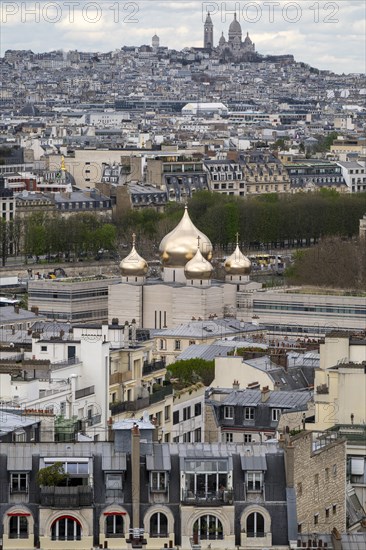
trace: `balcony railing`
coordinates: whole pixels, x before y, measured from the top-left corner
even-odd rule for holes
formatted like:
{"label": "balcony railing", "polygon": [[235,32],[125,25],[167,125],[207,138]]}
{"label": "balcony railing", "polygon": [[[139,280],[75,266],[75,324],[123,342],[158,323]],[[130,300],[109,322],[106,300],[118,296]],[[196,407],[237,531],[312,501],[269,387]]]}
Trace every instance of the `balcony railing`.
{"label": "balcony railing", "polygon": [[95,393],[95,387],[94,385],[92,386],[80,389],[75,391],[75,398],[76,400],[93,394]]}
{"label": "balcony railing", "polygon": [[89,486],[77,486],[75,487],[41,487],[40,504],[44,506],[62,508],[69,508],[87,506],[91,506],[93,502],[93,489]]}
{"label": "balcony railing", "polygon": [[134,401],[127,401],[120,403],[110,403],[109,407],[111,411],[112,416],[128,411],[136,411],[149,406],[149,396],[144,398],[140,398]]}
{"label": "balcony railing", "polygon": [[96,414],[86,419],[86,426],[90,427],[100,423],[101,421],[101,414]]}
{"label": "balcony railing", "polygon": [[164,361],[154,361],[151,363],[144,362],[142,373],[143,375],[147,375],[152,373],[166,368],[166,365]]}
{"label": "balcony railing", "polygon": [[70,358],[52,363],[51,364],[51,370],[57,370],[62,368],[80,363],[80,359],[77,357],[72,357]]}
{"label": "balcony railing", "polygon": [[162,388],[161,389],[156,391],[150,395],[149,399],[149,403],[150,405],[158,402],[164,400],[167,396],[172,394],[173,392],[173,387],[172,385],[168,385],[166,386],[162,386]]}
{"label": "balcony railing", "polygon": [[317,392],[317,394],[329,394],[329,389],[327,385],[326,384],[322,384],[322,385],[317,386],[316,390]]}
{"label": "balcony railing", "polygon": [[151,405],[160,401],[162,401],[169,395],[173,393],[173,385],[166,385],[168,386],[163,386],[158,390],[146,397],[136,399],[135,401],[127,401],[119,403],[110,403],[109,406],[112,416],[128,411],[135,411],[147,408]]}
{"label": "balcony railing", "polygon": [[223,491],[206,491],[193,493],[192,491],[184,491],[182,501],[185,504],[197,506],[219,506],[233,503],[233,490],[225,490]]}
{"label": "balcony railing", "polygon": [[132,371],[128,371],[124,372],[120,372],[112,373],[110,376],[110,385],[116,384],[120,384],[133,379],[133,375]]}

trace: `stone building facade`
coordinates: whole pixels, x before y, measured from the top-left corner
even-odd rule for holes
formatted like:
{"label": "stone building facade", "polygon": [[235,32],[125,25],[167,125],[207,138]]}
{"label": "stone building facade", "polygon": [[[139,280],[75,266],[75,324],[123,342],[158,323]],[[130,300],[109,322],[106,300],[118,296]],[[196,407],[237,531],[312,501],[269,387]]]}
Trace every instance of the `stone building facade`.
{"label": "stone building facade", "polygon": [[297,512],[298,533],[331,533],[334,528],[341,532],[345,532],[346,528],[346,447],[345,440],[339,439],[314,432],[303,432],[293,437],[286,436],[286,442],[284,442],[287,482],[288,486],[294,488],[296,492]]}

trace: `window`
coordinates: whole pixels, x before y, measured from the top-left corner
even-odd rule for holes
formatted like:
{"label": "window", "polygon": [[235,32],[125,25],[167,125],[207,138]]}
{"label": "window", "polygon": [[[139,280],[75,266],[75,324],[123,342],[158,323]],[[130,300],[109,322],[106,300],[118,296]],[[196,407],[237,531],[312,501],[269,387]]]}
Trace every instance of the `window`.
{"label": "window", "polygon": [[181,341],[179,340],[175,340],[175,342],[174,349],[178,351],[181,350]]}
{"label": "window", "polygon": [[150,477],[151,491],[160,491],[165,492],[167,488],[167,476],[166,472],[151,472]]}
{"label": "window", "polygon": [[124,523],[122,514],[113,513],[113,514],[107,515],[106,519],[105,530],[105,534],[107,538],[113,538],[121,537],[124,533]]}
{"label": "window", "polygon": [[9,538],[13,539],[28,538],[28,521],[26,516],[20,514],[18,515],[14,515],[10,517],[9,524]]}
{"label": "window", "polygon": [[227,432],[223,434],[224,442],[228,443],[232,443],[233,441],[233,433],[231,432]]}
{"label": "window", "polygon": [[196,403],[194,406],[194,416],[198,416],[202,414],[202,410],[201,403]]}
{"label": "window", "polygon": [[58,541],[70,541],[81,540],[81,525],[78,520],[77,520],[71,516],[64,516],[53,522],[51,529],[51,540]]}
{"label": "window", "polygon": [[314,477],[314,483],[315,485],[319,485],[319,474],[315,474]]}
{"label": "window", "polygon": [[183,434],[183,442],[186,443],[190,443],[191,441],[191,436],[190,432],[188,432]]}
{"label": "window", "polygon": [[327,508],[325,510],[325,517],[328,518],[330,517],[330,510],[331,509]]}
{"label": "window", "polygon": [[302,496],[302,483],[300,482],[298,483],[297,484],[297,496]]}
{"label": "window", "polygon": [[204,515],[197,519],[193,527],[193,534],[197,533],[199,540],[223,540],[223,528],[221,523],[219,519],[212,515]]}
{"label": "window", "polygon": [[246,480],[247,490],[250,491],[260,491],[262,490],[263,482],[263,473],[261,472],[247,472],[246,475]]}
{"label": "window", "polygon": [[189,346],[194,345],[196,344],[195,340],[189,340]]}
{"label": "window", "polygon": [[194,430],[194,440],[197,444],[197,442],[201,442],[202,437],[201,432],[201,428],[198,428]]}
{"label": "window", "polygon": [[281,413],[281,409],[272,409],[272,421],[279,421],[279,420]]}
{"label": "window", "polygon": [[26,442],[26,432],[22,429],[16,429],[12,434],[12,438],[13,442]]}
{"label": "window", "polygon": [[244,434],[244,443],[251,443],[252,441],[252,434]]}
{"label": "window", "polygon": [[178,424],[179,422],[179,411],[174,411],[173,414],[173,424]]}
{"label": "window", "polygon": [[150,537],[168,537],[168,525],[167,516],[160,512],[153,514],[150,520]]}
{"label": "window", "polygon": [[244,416],[245,420],[254,420],[254,408],[252,407],[245,407],[244,410]]}
{"label": "window", "polygon": [[234,417],[234,407],[232,406],[225,406],[224,409],[224,418],[227,419],[233,419]]}
{"label": "window", "polygon": [[334,478],[335,477],[337,476],[337,466],[338,465],[334,464],[332,470]]}
{"label": "window", "polygon": [[329,468],[325,468],[325,480],[328,481],[329,481]]}
{"label": "window", "polygon": [[338,505],[334,504],[333,503],[332,510],[333,515],[335,515],[337,512],[337,506]]}
{"label": "window", "polygon": [[191,415],[191,407],[189,406],[190,407],[185,407],[183,410],[183,421],[190,419]]}
{"label": "window", "polygon": [[319,514],[315,514],[314,517],[314,525],[318,525],[319,519]]}
{"label": "window", "polygon": [[11,493],[27,492],[28,490],[28,474],[26,473],[12,473],[11,476],[11,482],[10,489]]}
{"label": "window", "polygon": [[121,474],[115,474],[109,473],[107,474],[106,475],[106,497],[109,498],[121,498],[122,496],[122,478]]}
{"label": "window", "polygon": [[166,348],[166,343],[164,339],[160,339],[159,342],[159,349],[161,350],[165,350]]}
{"label": "window", "polygon": [[252,512],[248,517],[246,523],[246,529],[248,537],[264,537],[265,533],[264,532],[264,519],[263,515],[258,512]]}
{"label": "window", "polygon": [[43,352],[47,352],[47,346],[45,345],[41,345],[41,350],[39,351]]}
{"label": "window", "polygon": [[164,417],[165,421],[168,421],[170,419],[170,415],[171,407],[170,405],[166,406],[165,405],[164,413]]}
{"label": "window", "polygon": [[297,530],[299,534],[302,532],[302,523],[299,523],[297,527]]}

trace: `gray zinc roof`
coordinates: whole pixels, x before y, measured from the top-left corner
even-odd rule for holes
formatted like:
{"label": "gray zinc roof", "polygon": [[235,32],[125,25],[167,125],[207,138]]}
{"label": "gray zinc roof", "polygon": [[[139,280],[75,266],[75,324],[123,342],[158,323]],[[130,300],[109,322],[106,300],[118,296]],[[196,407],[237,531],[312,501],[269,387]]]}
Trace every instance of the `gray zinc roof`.
{"label": "gray zinc roof", "polygon": [[[266,403],[270,407],[286,408],[291,409],[304,405],[311,399],[311,392],[307,391],[302,392],[284,391],[271,391]],[[261,398],[261,390],[244,389],[246,390],[233,390],[227,398],[221,402],[221,405],[255,406],[262,403]]]}
{"label": "gray zinc roof", "polygon": [[153,449],[153,455],[146,455],[146,467],[148,471],[171,471],[171,461],[170,457],[169,444],[154,444]]}

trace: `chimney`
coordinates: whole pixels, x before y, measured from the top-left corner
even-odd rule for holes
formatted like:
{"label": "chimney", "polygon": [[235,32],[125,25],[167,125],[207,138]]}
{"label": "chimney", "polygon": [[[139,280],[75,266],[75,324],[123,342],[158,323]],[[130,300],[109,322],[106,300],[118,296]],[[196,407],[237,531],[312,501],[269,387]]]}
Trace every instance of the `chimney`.
{"label": "chimney", "polygon": [[128,348],[129,346],[129,325],[128,321],[125,321],[124,328],[124,347]]}
{"label": "chimney", "polygon": [[239,381],[234,379],[232,387],[233,387],[233,391],[234,389],[235,391],[240,389],[240,386]]}
{"label": "chimney", "polygon": [[137,333],[136,320],[134,319],[132,319],[131,328],[131,335],[132,345],[135,345],[136,343],[137,337]]}
{"label": "chimney", "polygon": [[39,313],[39,308],[36,306],[32,306],[31,308],[31,312],[33,312],[37,317]]}
{"label": "chimney", "polygon": [[14,307],[14,312],[17,314],[19,314],[19,309],[20,309],[18,304],[15,304]]}
{"label": "chimney", "polygon": [[270,396],[270,391],[268,386],[264,387],[263,387],[261,391],[261,402],[263,403],[267,402]]}
{"label": "chimney", "polygon": [[132,433],[131,457],[132,475],[132,526],[134,534],[133,538],[135,538],[135,533],[137,533],[140,527],[140,431],[138,425],[135,423],[131,431]]}

